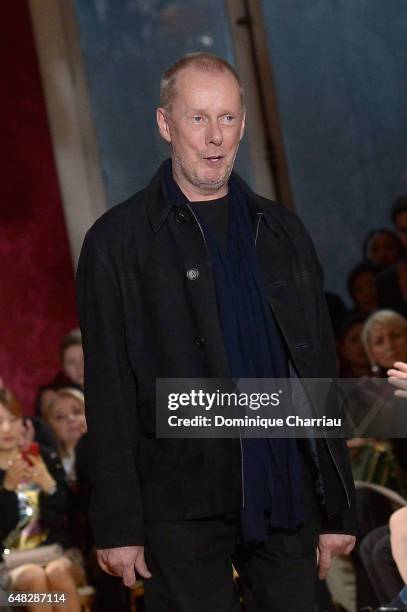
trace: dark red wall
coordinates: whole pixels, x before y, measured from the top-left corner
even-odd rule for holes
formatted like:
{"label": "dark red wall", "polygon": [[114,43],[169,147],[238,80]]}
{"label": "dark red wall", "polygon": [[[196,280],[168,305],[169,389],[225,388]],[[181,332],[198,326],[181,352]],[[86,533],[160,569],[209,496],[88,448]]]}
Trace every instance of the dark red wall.
{"label": "dark red wall", "polygon": [[73,271],[45,108],[28,8],[24,0],[3,3],[0,25],[0,110],[1,124],[0,163],[1,175],[0,186],[0,375],[23,402],[27,413],[31,412],[33,399],[38,386],[50,380],[58,368],[58,346],[64,334],[76,324]]}

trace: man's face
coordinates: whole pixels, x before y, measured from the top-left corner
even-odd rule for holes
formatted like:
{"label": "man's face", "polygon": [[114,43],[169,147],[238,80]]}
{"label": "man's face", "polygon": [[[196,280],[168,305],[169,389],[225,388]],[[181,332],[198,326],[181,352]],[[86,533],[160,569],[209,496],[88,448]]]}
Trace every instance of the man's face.
{"label": "man's face", "polygon": [[402,243],[404,248],[407,249],[407,211],[405,212],[400,212],[397,216],[395,222],[397,232],[398,236]]}
{"label": "man's face", "polygon": [[226,184],[232,170],[239,143],[243,135],[245,118],[241,103],[239,85],[229,71],[217,72],[204,72],[191,65],[179,72],[176,78],[176,93],[169,112],[162,108],[157,110],[157,120],[162,137],[171,144],[174,177],[182,190],[190,200],[213,199],[226,194]]}

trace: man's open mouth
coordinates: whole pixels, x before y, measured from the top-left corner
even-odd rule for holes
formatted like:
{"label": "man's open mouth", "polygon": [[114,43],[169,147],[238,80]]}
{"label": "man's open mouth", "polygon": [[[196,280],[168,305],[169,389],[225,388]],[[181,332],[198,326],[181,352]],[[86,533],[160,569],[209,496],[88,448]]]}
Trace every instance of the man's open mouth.
{"label": "man's open mouth", "polygon": [[215,162],[220,160],[223,159],[223,156],[219,155],[217,156],[205,156],[204,159],[210,161]]}

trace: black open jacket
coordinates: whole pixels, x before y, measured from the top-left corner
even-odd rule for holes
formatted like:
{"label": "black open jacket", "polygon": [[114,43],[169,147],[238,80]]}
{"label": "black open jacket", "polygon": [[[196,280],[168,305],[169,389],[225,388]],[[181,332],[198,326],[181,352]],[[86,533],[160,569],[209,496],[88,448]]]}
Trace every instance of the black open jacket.
{"label": "black open jacket", "polygon": [[[155,436],[155,378],[229,378],[229,373],[218,316],[210,259],[200,228],[188,207],[171,202],[165,192],[161,167],[147,188],[105,213],[87,233],[80,257],[77,279],[79,317],[84,340],[86,415],[89,435],[92,489],[90,516],[97,548],[143,544],[144,521],[185,519],[239,512],[242,498],[240,441],[236,439],[160,439]],[[236,177],[246,191],[256,236],[256,248],[272,308],[286,343],[292,368],[300,378],[335,378],[337,374],[334,341],[323,291],[321,270],[310,238],[298,217],[284,207],[253,193],[240,178]],[[315,446],[326,496],[326,531],[355,532],[350,510],[354,491],[346,446],[343,440],[316,440]],[[198,271],[199,275],[186,273],[190,270]]]}

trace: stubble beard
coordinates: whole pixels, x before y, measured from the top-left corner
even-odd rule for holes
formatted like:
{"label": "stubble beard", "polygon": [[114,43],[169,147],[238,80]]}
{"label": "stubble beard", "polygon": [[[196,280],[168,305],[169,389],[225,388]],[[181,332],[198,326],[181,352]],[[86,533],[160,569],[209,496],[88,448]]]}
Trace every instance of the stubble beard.
{"label": "stubble beard", "polygon": [[181,156],[177,152],[173,145],[171,148],[173,161],[175,164],[179,173],[191,184],[203,191],[211,192],[220,190],[228,181],[232,171],[237,153],[238,147],[235,151],[232,160],[226,166],[223,175],[219,179],[209,180],[205,180],[200,178],[196,172],[190,173],[187,168]]}

